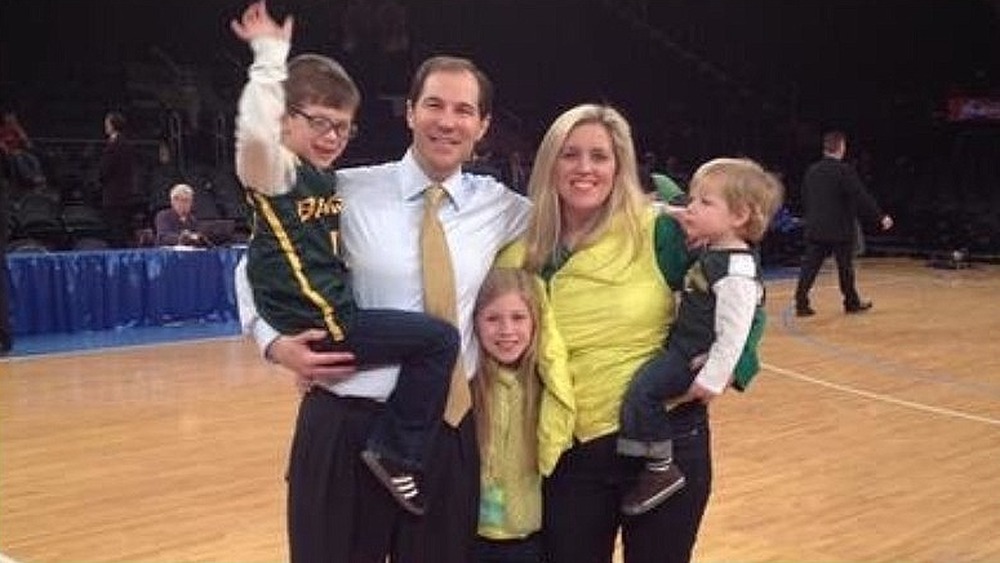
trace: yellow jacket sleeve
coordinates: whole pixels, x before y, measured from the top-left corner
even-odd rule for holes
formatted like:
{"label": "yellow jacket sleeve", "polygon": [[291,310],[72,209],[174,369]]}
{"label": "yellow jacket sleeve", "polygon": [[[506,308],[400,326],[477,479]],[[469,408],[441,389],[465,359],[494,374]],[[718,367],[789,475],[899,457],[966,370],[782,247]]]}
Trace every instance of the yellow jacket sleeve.
{"label": "yellow jacket sleeve", "polygon": [[[539,440],[539,471],[544,475],[550,475],[561,454],[572,446],[576,412],[572,380],[568,364],[568,352],[564,341],[559,331],[550,302],[545,282],[535,275],[536,291],[540,304],[541,316],[539,320],[538,369],[543,385],[539,414],[538,436]],[[523,265],[525,250],[523,243],[518,241],[505,248],[497,257],[493,267],[510,267],[517,268]]]}

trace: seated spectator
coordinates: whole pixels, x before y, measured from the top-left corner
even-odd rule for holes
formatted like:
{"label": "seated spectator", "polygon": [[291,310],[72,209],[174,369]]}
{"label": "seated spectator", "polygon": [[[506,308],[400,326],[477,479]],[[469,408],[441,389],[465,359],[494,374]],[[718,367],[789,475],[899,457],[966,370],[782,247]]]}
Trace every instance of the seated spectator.
{"label": "seated spectator", "polygon": [[45,181],[40,161],[30,150],[32,145],[30,139],[13,111],[5,111],[0,126],[0,151],[5,159],[9,164],[9,171],[11,179],[20,186],[26,187],[43,185]]}
{"label": "seated spectator", "polygon": [[200,233],[197,219],[192,213],[194,198],[194,190],[188,184],[177,184],[170,190],[170,208],[164,209],[157,213],[155,220],[155,244],[163,246],[184,245],[182,246],[204,246],[208,244],[207,238]]}

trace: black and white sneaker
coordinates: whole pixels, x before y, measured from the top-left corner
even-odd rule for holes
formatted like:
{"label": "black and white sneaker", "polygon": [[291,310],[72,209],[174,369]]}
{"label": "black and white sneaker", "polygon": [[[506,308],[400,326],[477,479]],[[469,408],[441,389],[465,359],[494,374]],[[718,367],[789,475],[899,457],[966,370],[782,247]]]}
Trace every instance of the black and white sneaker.
{"label": "black and white sneaker", "polygon": [[674,463],[657,465],[651,464],[641,471],[634,487],[623,496],[621,510],[625,515],[634,516],[647,512],[658,506],[684,486],[686,480],[684,476]]}
{"label": "black and white sneaker", "polygon": [[361,458],[374,475],[405,510],[417,516],[422,516],[426,511],[423,495],[419,487],[417,475],[409,470],[371,450],[365,449],[361,454]]}

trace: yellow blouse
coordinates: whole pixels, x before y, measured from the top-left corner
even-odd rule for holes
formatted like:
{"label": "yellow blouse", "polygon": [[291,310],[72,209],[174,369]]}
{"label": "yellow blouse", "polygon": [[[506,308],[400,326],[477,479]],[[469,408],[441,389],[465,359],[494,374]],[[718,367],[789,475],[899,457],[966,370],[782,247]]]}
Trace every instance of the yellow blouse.
{"label": "yellow blouse", "polygon": [[488,391],[490,408],[490,443],[482,463],[480,511],[478,535],[492,539],[512,539],[523,538],[541,528],[541,475],[536,471],[526,469],[527,462],[524,445],[526,440],[523,408],[523,387],[513,371],[501,368],[497,379]]}
{"label": "yellow blouse", "polygon": [[[641,220],[642,235],[639,248],[634,253],[629,246],[628,231],[619,223],[613,223],[606,234],[593,245],[576,251],[545,285],[542,302],[543,312],[539,359],[539,371],[544,383],[539,422],[539,464],[542,475],[550,475],[563,452],[571,447],[574,438],[585,442],[617,431],[620,406],[626,388],[639,367],[660,350],[674,315],[674,297],[658,265],[654,246],[655,214],[651,209]],[[517,267],[523,263],[525,248],[521,241],[510,246],[498,259],[498,265]]]}

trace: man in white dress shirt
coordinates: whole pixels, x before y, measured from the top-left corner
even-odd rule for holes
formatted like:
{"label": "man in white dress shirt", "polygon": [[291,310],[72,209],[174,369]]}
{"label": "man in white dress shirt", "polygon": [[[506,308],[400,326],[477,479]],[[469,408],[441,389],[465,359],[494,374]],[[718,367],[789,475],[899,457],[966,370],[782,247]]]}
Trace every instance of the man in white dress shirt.
{"label": "man in white dress shirt", "polygon": [[[469,562],[478,518],[479,460],[472,417],[468,415],[454,428],[443,422],[425,468],[424,483],[429,501],[424,517],[406,515],[358,459],[372,422],[395,384],[399,366],[354,371],[349,353],[313,352],[308,343],[325,337],[325,331],[307,331],[294,336],[281,336],[257,315],[242,263],[236,275],[242,322],[269,359],[296,373],[300,386],[310,389],[302,398],[288,469],[290,554],[293,561],[385,561],[387,554],[393,562],[424,561],[464,563]],[[346,258],[352,270],[356,299],[360,307],[423,311],[419,233],[424,204],[423,193],[431,184],[441,184],[449,197],[438,212],[451,252],[457,295],[458,327],[463,341],[460,362],[466,374],[474,374],[478,358],[471,324],[475,297],[498,249],[519,236],[527,224],[531,203],[491,178],[462,173],[460,168],[489,127],[493,92],[488,78],[467,59],[440,56],[427,59],[415,73],[407,103],[406,122],[412,134],[411,146],[402,159],[379,165],[337,171],[339,193],[343,199],[342,232]],[[240,100],[241,119],[250,119],[261,104],[282,102],[277,97],[283,73],[284,59],[265,50],[288,49],[288,45],[254,45],[255,59],[249,78],[265,85]]]}

